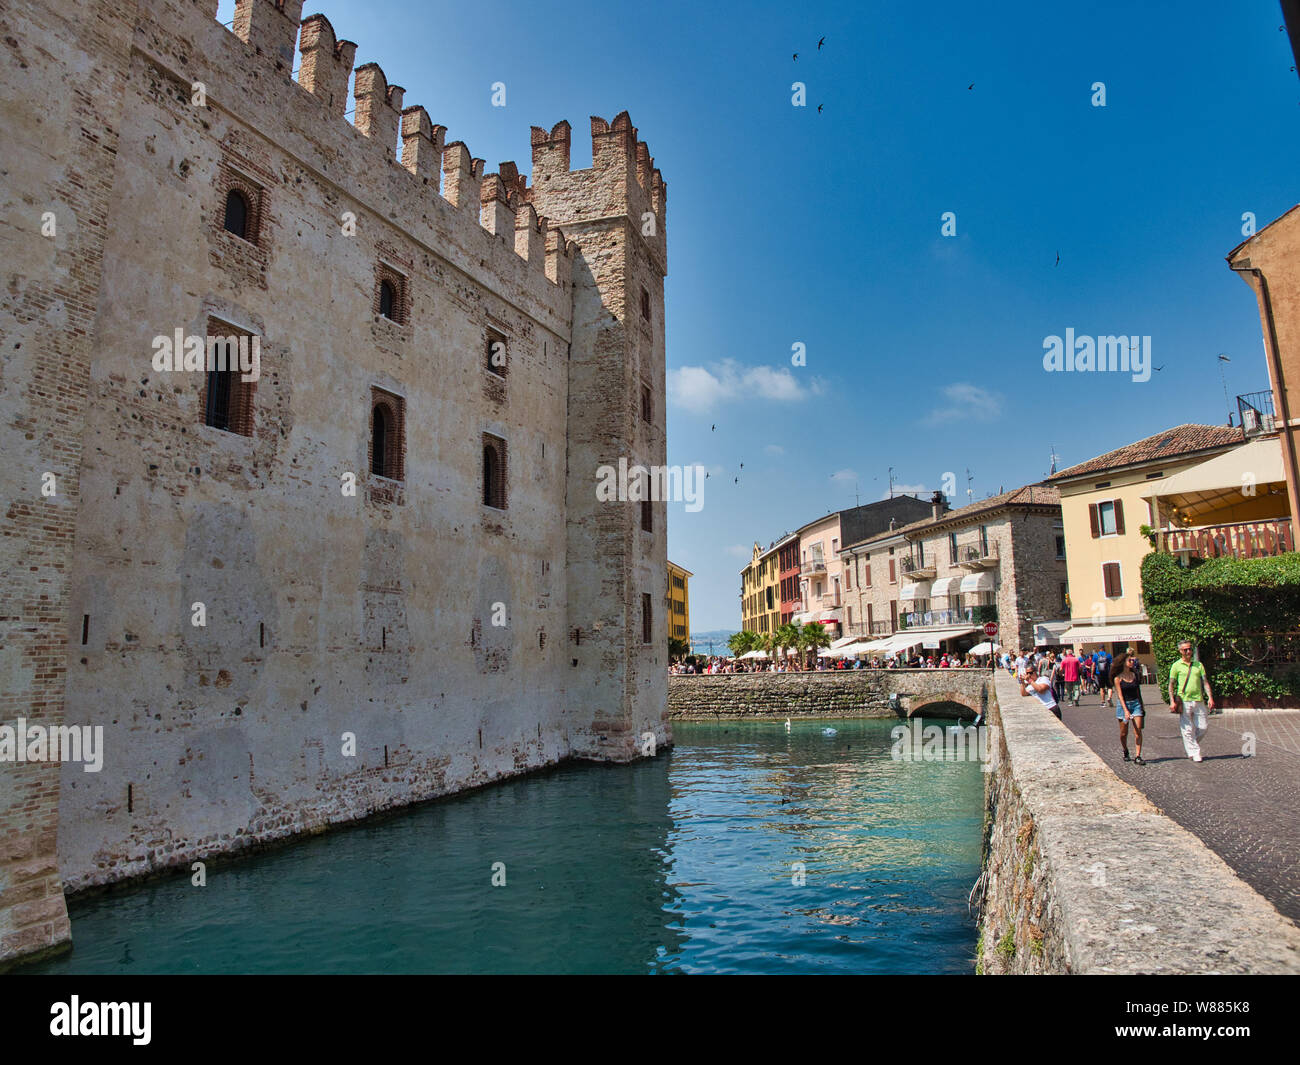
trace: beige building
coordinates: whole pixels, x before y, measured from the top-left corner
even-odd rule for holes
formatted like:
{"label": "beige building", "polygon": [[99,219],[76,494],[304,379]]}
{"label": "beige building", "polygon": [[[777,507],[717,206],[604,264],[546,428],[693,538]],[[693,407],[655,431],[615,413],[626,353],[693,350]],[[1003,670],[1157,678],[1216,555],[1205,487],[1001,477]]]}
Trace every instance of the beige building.
{"label": "beige building", "polygon": [[[931,502],[932,516],[852,545],[843,553],[855,582],[861,582],[861,607],[877,640],[864,645],[869,653],[889,653],[905,649],[963,652],[984,641],[982,626],[991,620],[1000,626],[994,641],[1010,648],[1054,645],[1068,626],[1066,606],[1067,584],[1059,495],[1053,487],[1030,485],[951,511],[937,492]],[[890,635],[883,633],[884,611],[889,611]]]}
{"label": "beige building", "polygon": [[1243,444],[1242,431],[1230,427],[1189,424],[1178,426],[1060,471],[1046,482],[1059,489],[1068,561],[1071,627],[1065,638],[1081,651],[1103,646],[1112,652],[1133,644],[1143,662],[1155,666],[1150,651],[1150,631],[1142,597],[1140,566],[1152,545],[1140,531],[1141,525],[1157,525],[1149,500],[1157,485]]}
{"label": "beige building", "polygon": [[898,625],[901,561],[908,553],[908,542],[902,533],[892,529],[841,550],[840,554],[843,577],[847,587],[846,595],[844,636],[888,636],[894,633]]}

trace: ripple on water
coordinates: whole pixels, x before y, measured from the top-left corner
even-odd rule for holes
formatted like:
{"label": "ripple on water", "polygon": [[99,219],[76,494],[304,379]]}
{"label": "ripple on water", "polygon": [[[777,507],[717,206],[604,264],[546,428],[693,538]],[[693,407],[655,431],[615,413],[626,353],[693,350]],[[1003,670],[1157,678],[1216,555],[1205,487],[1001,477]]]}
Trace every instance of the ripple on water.
{"label": "ripple on water", "polygon": [[[975,933],[965,902],[979,868],[983,781],[975,763],[894,762],[889,756],[891,722],[845,720],[833,737],[823,736],[820,722],[757,721],[726,724],[679,723],[670,755],[627,767],[565,766],[309,840],[246,861],[209,862],[207,888],[192,888],[186,875],[73,903],[74,951],[26,971],[76,973],[413,972],[971,972]],[[492,887],[492,869],[504,862],[506,885]]]}

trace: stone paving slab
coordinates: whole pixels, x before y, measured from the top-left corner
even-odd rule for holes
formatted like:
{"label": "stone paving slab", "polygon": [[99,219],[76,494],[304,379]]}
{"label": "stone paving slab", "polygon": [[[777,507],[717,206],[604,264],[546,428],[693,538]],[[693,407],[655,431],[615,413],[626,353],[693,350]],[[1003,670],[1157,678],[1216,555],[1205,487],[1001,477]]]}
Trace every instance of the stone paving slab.
{"label": "stone paving slab", "polygon": [[[1300,922],[1300,710],[1231,711],[1209,716],[1207,733],[1201,744],[1203,761],[1195,764],[1185,756],[1176,715],[1171,714],[1155,686],[1144,686],[1143,697],[1149,712],[1144,732],[1144,767],[1123,761],[1114,711],[1100,708],[1099,696],[1083,696],[1079,708],[1063,707],[1065,725],[1085,741],[1120,778],[1138,788],[1159,810],[1196,835],[1246,881],[1293,921]],[[1242,754],[1253,735],[1255,755]],[[1136,750],[1130,733],[1130,751]]]}

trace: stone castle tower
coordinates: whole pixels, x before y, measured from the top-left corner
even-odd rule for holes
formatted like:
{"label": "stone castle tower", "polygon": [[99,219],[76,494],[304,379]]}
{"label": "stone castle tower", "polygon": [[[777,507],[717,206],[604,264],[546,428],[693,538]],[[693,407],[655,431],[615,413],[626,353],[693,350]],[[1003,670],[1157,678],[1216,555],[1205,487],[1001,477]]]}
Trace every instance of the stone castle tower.
{"label": "stone castle tower", "polygon": [[[664,463],[664,305],[666,186],[627,115],[592,120],[593,166],[571,170],[569,123],[532,131],[532,183],[507,162],[492,173],[372,63],[353,69],[355,50],[321,14],[301,19],[301,0],[238,0],[232,31],[215,22],[216,0],[92,0],[64,6],[21,0],[9,5],[0,74],[6,167],[0,182],[0,248],[8,277],[0,298],[0,438],[3,450],[0,727],[102,729],[102,770],[72,762],[0,760],[0,965],[68,942],[65,893],[297,835],[569,758],[628,761],[671,743],[666,718],[666,506],[596,501],[601,466]],[[261,345],[257,378],[155,362],[171,336],[255,340]]]}

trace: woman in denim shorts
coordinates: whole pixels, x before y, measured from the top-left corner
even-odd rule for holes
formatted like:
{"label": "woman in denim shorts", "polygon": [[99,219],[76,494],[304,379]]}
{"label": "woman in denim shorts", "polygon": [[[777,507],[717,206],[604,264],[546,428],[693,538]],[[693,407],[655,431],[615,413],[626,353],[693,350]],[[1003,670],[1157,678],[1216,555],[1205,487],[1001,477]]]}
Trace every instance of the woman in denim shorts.
{"label": "woman in denim shorts", "polygon": [[1144,710],[1140,688],[1140,679],[1132,668],[1132,660],[1128,652],[1120,652],[1115,657],[1111,673],[1115,697],[1121,744],[1125,762],[1130,761],[1127,739],[1129,723],[1133,724],[1136,746],[1136,757],[1132,760],[1138,765],[1146,765],[1142,755],[1142,733],[1144,721]]}

